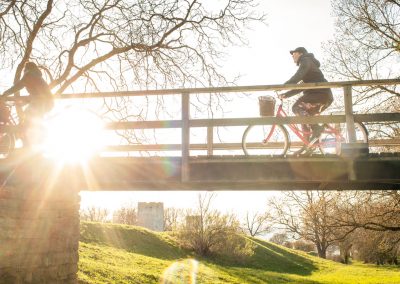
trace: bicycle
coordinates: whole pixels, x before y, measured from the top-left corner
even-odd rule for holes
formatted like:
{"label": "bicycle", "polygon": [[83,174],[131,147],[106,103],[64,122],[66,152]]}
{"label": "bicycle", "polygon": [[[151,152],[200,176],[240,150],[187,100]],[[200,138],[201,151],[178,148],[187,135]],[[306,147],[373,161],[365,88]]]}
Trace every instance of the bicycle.
{"label": "bicycle", "polygon": [[[295,143],[291,144],[289,133],[287,129],[284,125],[277,124],[269,125],[264,124],[256,125],[249,125],[245,130],[242,137],[242,148],[245,155],[285,156],[288,152],[291,146],[301,149],[292,153],[300,155],[302,151],[306,155],[312,154],[317,149],[324,155],[331,154],[340,155],[341,143],[348,142],[347,131],[346,124],[340,123],[323,124],[323,130],[317,141],[309,141],[308,137],[312,136],[312,131],[306,132],[300,129],[298,125],[294,124],[288,124],[287,126],[299,141]],[[368,131],[363,123],[355,122],[356,138],[356,142],[368,142]],[[287,113],[283,109],[283,101],[281,99],[275,117],[288,117]],[[274,117],[274,105],[272,111],[269,115]],[[275,105],[275,98],[269,97],[273,99]]]}
{"label": "bicycle", "polygon": [[24,124],[18,116],[16,112],[12,113],[12,108],[18,105],[24,106],[28,101],[8,101],[0,97],[0,158],[7,158],[16,148],[24,146],[31,145],[32,142],[36,142],[31,136],[33,131],[35,135],[35,139],[40,139],[39,137],[43,136],[43,127],[38,123],[33,123],[33,128],[27,129]]}

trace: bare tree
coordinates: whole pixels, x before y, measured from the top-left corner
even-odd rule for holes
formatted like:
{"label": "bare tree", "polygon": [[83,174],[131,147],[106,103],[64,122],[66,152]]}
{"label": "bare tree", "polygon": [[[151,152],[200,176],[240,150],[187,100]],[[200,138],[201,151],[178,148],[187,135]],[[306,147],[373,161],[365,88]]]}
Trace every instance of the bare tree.
{"label": "bare tree", "polygon": [[[381,0],[339,0],[332,2],[333,11],[336,18],[336,29],[335,38],[325,44],[324,48],[328,54],[328,61],[324,66],[328,74],[339,80],[358,80],[377,79],[400,78],[400,1],[396,0],[391,1]],[[400,91],[399,86],[394,86],[372,86],[356,88],[354,94],[355,102],[366,111],[387,111],[398,112]],[[368,127],[370,134],[370,138],[386,138],[399,137],[399,123],[385,122],[381,123],[369,123]],[[382,152],[388,149],[377,149]]]}
{"label": "bare tree", "polygon": [[197,209],[193,211],[189,211],[186,217],[186,222],[180,230],[178,235],[182,245],[193,250],[200,255],[205,256],[212,254],[225,254],[233,256],[238,260],[242,260],[248,256],[253,255],[253,247],[252,243],[245,239],[242,235],[240,225],[236,217],[231,214],[222,214],[216,210],[212,209],[211,205],[214,195],[212,194],[200,194],[198,198]]}
{"label": "bare tree", "polygon": [[253,237],[264,234],[270,231],[272,218],[269,214],[256,212],[257,213],[251,213],[247,212],[246,215],[245,222],[243,226],[243,230],[251,236]]}
{"label": "bare tree", "polygon": [[[333,74],[343,79],[353,79],[358,80],[382,78],[396,78],[400,77],[398,60],[400,56],[400,2],[397,0],[392,1],[380,0],[355,0],[353,1],[344,0],[332,1],[333,12],[336,17],[336,30],[335,39],[327,43],[325,47],[330,56],[329,64],[326,65]],[[393,89],[386,89],[385,92],[389,92],[393,95],[398,97],[400,94]],[[366,96],[362,99],[369,99],[373,92]]]}
{"label": "bare tree", "polygon": [[[218,2],[199,0],[174,0],[170,1],[156,0],[133,1],[125,0],[80,0],[10,1],[0,0],[0,62],[3,69],[15,68],[14,82],[19,80],[25,63],[30,60],[38,63],[48,76],[54,93],[59,94],[69,91],[118,91],[175,87],[189,87],[222,85],[232,81],[221,73],[220,64],[227,46],[246,44],[244,32],[252,22],[264,22],[265,16],[257,12],[256,0],[241,0]],[[104,100],[109,115],[115,119],[126,120],[139,116],[146,117],[149,111],[146,107],[148,99],[116,98]],[[164,99],[160,96],[157,100],[155,109],[159,111],[164,103]],[[218,107],[218,100],[211,106]],[[208,107],[212,105],[205,102],[201,102]]]}
{"label": "bare tree", "polygon": [[275,233],[269,240],[269,241],[279,245],[286,245],[289,239],[287,233],[283,233],[285,232],[281,233]]}
{"label": "bare tree", "polygon": [[113,212],[113,222],[116,223],[132,225],[136,225],[137,223],[137,215],[136,208],[132,207],[122,207]]}
{"label": "bare tree", "polygon": [[351,238],[352,242],[352,246],[351,250],[352,252],[353,258],[363,261],[367,263],[376,263],[377,265],[386,264],[398,264],[398,259],[400,252],[400,232],[391,232],[387,231],[385,232],[365,230],[366,229],[359,229],[354,232]]}
{"label": "bare tree", "polygon": [[164,230],[167,231],[175,231],[181,225],[183,221],[184,215],[185,214],[183,209],[175,208],[171,207],[173,208],[166,208],[164,211]]}
{"label": "bare tree", "polygon": [[400,230],[399,226],[400,218],[400,195],[396,190],[380,191],[370,190],[372,191],[345,191],[336,193],[336,198],[333,203],[333,209],[330,216],[331,222],[336,227],[335,234],[342,237],[338,244],[343,262],[347,264],[351,251],[356,258],[367,262],[374,262],[378,263],[394,261],[393,257],[397,257],[400,238],[399,235]]}
{"label": "bare tree", "polygon": [[333,196],[329,192],[323,191],[314,191],[296,192],[292,191],[283,193],[282,198],[275,198],[270,200],[270,205],[273,210],[272,216],[278,225],[282,225],[284,229],[293,234],[294,238],[306,240],[313,243],[316,247],[319,257],[326,258],[327,249],[339,239],[335,234],[335,228],[328,217],[331,215]]}
{"label": "bare tree", "polygon": [[87,208],[80,211],[80,219],[86,221],[97,222],[101,222],[103,223],[108,222],[109,209],[103,208],[93,206],[88,208]]}
{"label": "bare tree", "polygon": [[372,190],[370,191],[364,191],[344,192],[340,193],[340,198],[334,203],[335,211],[341,214],[333,214],[330,218],[336,223],[338,227],[344,228],[348,231],[354,230],[358,228],[374,231],[387,231],[400,232],[400,194],[397,190],[379,191]]}

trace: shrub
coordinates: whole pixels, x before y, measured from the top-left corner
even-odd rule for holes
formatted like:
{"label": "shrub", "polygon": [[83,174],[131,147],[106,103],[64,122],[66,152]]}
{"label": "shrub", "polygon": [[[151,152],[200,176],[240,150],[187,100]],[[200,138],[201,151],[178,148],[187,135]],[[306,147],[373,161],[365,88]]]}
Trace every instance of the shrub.
{"label": "shrub", "polygon": [[187,216],[187,221],[178,231],[178,239],[182,247],[190,249],[202,256],[208,256],[213,254],[217,254],[231,256],[237,261],[243,261],[248,257],[252,255],[254,251],[254,246],[251,241],[247,239],[241,231],[240,224],[233,215],[223,215],[216,211],[214,211],[206,215],[201,216]]}

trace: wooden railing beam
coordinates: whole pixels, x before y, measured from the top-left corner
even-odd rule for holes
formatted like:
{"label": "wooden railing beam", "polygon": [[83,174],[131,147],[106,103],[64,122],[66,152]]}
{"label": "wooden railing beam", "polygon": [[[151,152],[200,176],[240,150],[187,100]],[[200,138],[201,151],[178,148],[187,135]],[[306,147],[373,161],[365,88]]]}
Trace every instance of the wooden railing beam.
{"label": "wooden railing beam", "polygon": [[[189,122],[190,127],[201,127],[234,126],[247,126],[250,124],[289,124],[293,123],[297,124],[306,123],[312,124],[317,123],[343,123],[347,121],[345,115],[319,115],[321,116],[307,117],[301,117],[291,116],[282,118],[274,117],[241,118],[230,118],[208,119],[191,119]],[[182,120],[164,120],[162,121],[141,121],[115,122],[107,123],[105,127],[110,130],[133,129],[147,129],[170,128],[182,128]],[[375,114],[354,114],[354,120],[357,122],[393,122],[395,121],[400,122],[400,113],[379,113]],[[3,126],[2,127],[7,128],[7,126]]]}
{"label": "wooden railing beam", "polygon": [[[293,89],[308,89],[331,88],[341,88],[345,86],[381,86],[396,85],[400,84],[400,79],[385,79],[381,80],[371,80],[349,81],[314,83],[292,84],[288,84],[284,85],[280,84],[272,85],[238,86],[228,87],[216,87],[198,88],[176,89],[154,90],[132,91],[108,92],[85,93],[63,94],[56,96],[56,98],[65,99],[94,98],[100,98],[126,96],[140,96],[163,95],[179,95],[183,93],[191,94],[214,93],[229,93],[246,92],[269,91],[275,91]],[[8,97],[7,100],[16,100],[12,97]]]}
{"label": "wooden railing beam", "polygon": [[[181,151],[182,149],[181,144],[135,144],[131,145],[110,145],[103,150],[107,151],[114,152],[144,151]],[[389,139],[369,140],[370,147],[395,146],[400,146],[400,138],[393,138]],[[213,150],[242,150],[242,143],[213,143]],[[203,144],[195,143],[189,145],[189,150],[200,150],[209,151],[209,147],[208,144]],[[291,142],[291,146],[295,147],[299,147],[303,145],[302,142],[296,141]],[[280,143],[272,143],[268,145],[272,148],[281,144]]]}

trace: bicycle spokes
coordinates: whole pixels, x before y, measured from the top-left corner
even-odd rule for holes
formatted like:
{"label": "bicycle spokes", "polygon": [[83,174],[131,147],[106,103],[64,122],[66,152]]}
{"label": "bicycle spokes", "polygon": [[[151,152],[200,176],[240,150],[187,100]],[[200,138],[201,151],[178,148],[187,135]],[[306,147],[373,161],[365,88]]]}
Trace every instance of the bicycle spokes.
{"label": "bicycle spokes", "polygon": [[274,156],[281,155],[285,155],[289,145],[287,133],[286,129],[280,125],[270,126],[272,125],[250,125],[245,131],[242,139],[242,143],[243,149],[246,155],[263,155]]}

